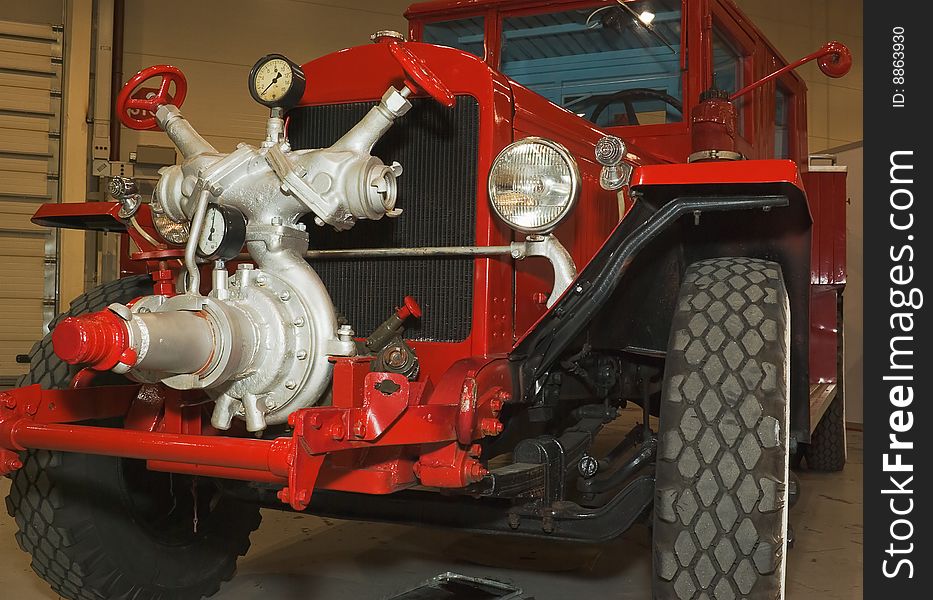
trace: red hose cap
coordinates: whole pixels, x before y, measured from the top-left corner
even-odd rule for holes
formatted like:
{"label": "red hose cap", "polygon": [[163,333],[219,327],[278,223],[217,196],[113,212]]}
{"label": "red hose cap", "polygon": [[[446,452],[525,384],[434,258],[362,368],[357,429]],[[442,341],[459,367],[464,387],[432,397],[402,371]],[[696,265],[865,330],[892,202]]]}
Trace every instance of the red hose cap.
{"label": "red hose cap", "polygon": [[129,348],[127,330],[124,321],[111,311],[106,310],[95,313],[67,318],[57,325],[52,333],[52,342],[54,351],[63,360],[72,365],[85,364],[95,370],[103,371],[111,369],[118,364]]}
{"label": "red hose cap", "polygon": [[421,318],[422,314],[422,309],[416,300],[410,296],[404,296],[403,305],[396,310],[396,315],[403,321],[412,316],[416,318]]}

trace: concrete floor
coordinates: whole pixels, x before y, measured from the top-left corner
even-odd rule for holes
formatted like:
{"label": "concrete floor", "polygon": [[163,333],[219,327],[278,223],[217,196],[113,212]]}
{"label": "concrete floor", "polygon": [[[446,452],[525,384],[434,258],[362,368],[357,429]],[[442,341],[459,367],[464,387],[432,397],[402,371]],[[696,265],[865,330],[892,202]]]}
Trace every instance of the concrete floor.
{"label": "concrete floor", "polygon": [[[492,578],[513,583],[538,600],[555,600],[589,595],[616,600],[650,598],[650,541],[646,527],[637,527],[613,543],[594,546],[566,545],[401,526],[338,521],[266,510],[261,528],[252,537],[252,549],[239,565],[238,575],[215,597],[221,600],[285,600],[344,599],[379,600],[410,588],[444,571]],[[790,515],[798,540],[788,556],[788,599],[853,600],[862,599],[862,434],[850,431],[848,467],[840,474],[801,473],[802,497]],[[28,556],[19,550],[13,538],[15,525],[4,513],[0,514],[0,589],[4,598],[30,600],[58,598],[30,569]],[[9,481],[2,479],[0,495],[6,497]]]}

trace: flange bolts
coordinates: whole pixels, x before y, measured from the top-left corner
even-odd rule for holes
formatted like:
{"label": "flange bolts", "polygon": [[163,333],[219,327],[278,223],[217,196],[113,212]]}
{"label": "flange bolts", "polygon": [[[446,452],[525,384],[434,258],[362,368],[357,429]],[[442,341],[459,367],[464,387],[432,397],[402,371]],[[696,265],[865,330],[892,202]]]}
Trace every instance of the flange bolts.
{"label": "flange bolts", "polygon": [[497,436],[503,429],[503,424],[498,419],[492,418],[485,418],[480,421],[480,427],[481,431],[484,436]]}

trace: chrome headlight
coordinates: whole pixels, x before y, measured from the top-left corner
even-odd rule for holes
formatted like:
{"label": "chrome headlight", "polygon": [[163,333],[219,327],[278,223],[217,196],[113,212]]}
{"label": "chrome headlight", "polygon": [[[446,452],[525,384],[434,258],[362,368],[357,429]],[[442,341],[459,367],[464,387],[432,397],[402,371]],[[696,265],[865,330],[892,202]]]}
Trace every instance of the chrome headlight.
{"label": "chrome headlight", "polygon": [[577,164],[565,147],[552,141],[536,137],[529,137],[513,143],[503,149],[492,165],[488,182],[490,199],[494,210],[511,228],[527,233],[544,233],[552,231],[571,211],[579,195],[580,185],[580,176]]}

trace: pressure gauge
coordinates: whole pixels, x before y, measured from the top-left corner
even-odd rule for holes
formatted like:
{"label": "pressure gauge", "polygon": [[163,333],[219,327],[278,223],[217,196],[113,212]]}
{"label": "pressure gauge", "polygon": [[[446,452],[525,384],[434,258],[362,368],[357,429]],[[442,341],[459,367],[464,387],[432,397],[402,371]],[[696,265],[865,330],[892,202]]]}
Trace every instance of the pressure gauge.
{"label": "pressure gauge", "polygon": [[263,105],[270,107],[290,108],[299,102],[305,91],[306,82],[304,73],[301,67],[284,56],[277,54],[269,54],[260,59],[252,68],[249,75],[249,90],[254,100]]}
{"label": "pressure gauge", "polygon": [[246,234],[246,220],[242,213],[236,209],[229,206],[210,204],[207,209],[202,230],[197,247],[198,253],[201,257],[211,260],[221,259],[228,260],[235,258],[241,251],[245,242]]}

